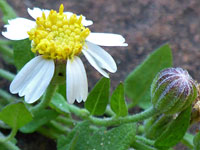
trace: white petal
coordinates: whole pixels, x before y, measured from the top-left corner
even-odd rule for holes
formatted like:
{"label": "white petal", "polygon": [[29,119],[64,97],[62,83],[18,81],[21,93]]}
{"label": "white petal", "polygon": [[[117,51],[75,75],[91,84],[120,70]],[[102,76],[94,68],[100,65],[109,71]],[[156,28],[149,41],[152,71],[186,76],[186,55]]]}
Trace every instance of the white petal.
{"label": "white petal", "polygon": [[36,23],[33,21],[23,18],[18,18],[10,20],[7,22],[10,24],[3,26],[8,29],[6,30],[8,31],[2,32],[2,35],[9,39],[14,40],[20,40],[25,39],[29,37],[27,33],[29,31],[33,28],[35,27]]}
{"label": "white petal", "polygon": [[91,65],[100,73],[107,78],[109,78],[109,76],[101,67],[100,65],[99,67],[99,65],[96,61],[90,54],[91,53],[86,52],[88,51],[83,49],[82,51],[84,55]]}
{"label": "white petal", "polygon": [[93,24],[93,21],[91,20],[87,20],[85,16],[82,16],[82,24],[85,26],[89,26]]}
{"label": "white petal", "polygon": [[111,55],[108,53],[102,48],[96,45],[89,42],[86,42],[88,49],[87,48],[88,53],[92,56],[101,67],[113,73],[117,71],[117,67],[115,62]]}
{"label": "white petal", "polygon": [[32,74],[35,74],[39,68],[37,68],[37,64],[41,64],[40,63],[42,59],[41,60],[41,56],[38,56],[34,58],[27,63],[20,71],[16,76],[12,82],[11,83],[10,88],[10,92],[14,94],[18,93],[22,88],[24,84],[25,84],[27,80],[26,81],[27,76],[31,75],[30,72],[32,72]]}
{"label": "white petal", "polygon": [[82,100],[85,101],[87,97],[88,91],[87,77],[86,74],[83,64],[79,57],[77,57],[75,56],[73,61],[68,59],[66,67],[67,74],[67,78],[66,82],[67,88],[66,87],[67,93],[67,99],[70,104],[73,104],[75,100],[75,99],[80,103]]}
{"label": "white petal", "polygon": [[[89,26],[93,24],[93,21],[89,20],[87,20],[85,16],[82,15],[82,24],[85,26]],[[75,13],[69,12],[64,12],[64,14],[66,14],[68,19]],[[81,15],[77,15],[78,19],[80,16]]]}
{"label": "white petal", "polygon": [[79,84],[80,90],[80,94],[81,100],[86,101],[88,93],[88,86],[87,77],[86,73],[85,68],[80,58],[78,57],[76,57],[77,64],[77,68],[80,73],[79,72],[80,84],[79,82],[80,86]]}
{"label": "white petal", "polygon": [[37,17],[42,17],[42,13],[44,12],[46,17],[49,15],[50,11],[51,10],[42,9],[35,7],[32,9],[28,8],[27,10],[30,16],[34,18],[36,21]]}
{"label": "white petal", "polygon": [[[39,99],[44,93],[51,81],[53,77],[55,68],[54,61],[52,60],[44,60],[45,62],[43,66],[42,65],[41,70],[42,71],[38,72],[37,77],[36,75],[30,84],[28,85],[31,85],[26,88],[27,94],[25,96],[25,101],[28,103],[32,103]],[[30,91],[28,89],[29,87],[31,88]]]}
{"label": "white petal", "polygon": [[86,40],[95,44],[103,46],[128,46],[128,44],[123,42],[125,42],[125,41],[124,37],[118,34],[104,33],[90,33]]}
{"label": "white petal", "polygon": [[65,15],[67,15],[67,19],[68,19],[74,14],[71,12],[64,12]]}
{"label": "white petal", "polygon": [[46,89],[50,82],[53,76],[54,72],[54,64],[53,60],[47,60],[42,58],[42,56],[38,56],[34,58],[25,65],[17,75],[10,85],[10,92],[16,94],[14,93],[19,93],[19,96],[24,96],[25,94],[25,101],[28,103],[32,103],[39,99]]}
{"label": "white petal", "polygon": [[[30,83],[34,81],[32,80],[34,80],[36,76],[37,79],[39,75],[40,75],[42,71],[41,67],[42,68],[45,62],[41,60],[39,61],[41,62],[34,64],[34,65],[31,71],[29,72],[28,73],[25,77],[24,79],[23,77],[23,81],[20,81],[22,82],[18,84],[22,84],[21,85],[20,89],[18,93],[21,98],[23,96],[26,95],[27,91],[29,91],[31,87],[30,86],[31,86]],[[29,86],[29,89],[28,87]]]}

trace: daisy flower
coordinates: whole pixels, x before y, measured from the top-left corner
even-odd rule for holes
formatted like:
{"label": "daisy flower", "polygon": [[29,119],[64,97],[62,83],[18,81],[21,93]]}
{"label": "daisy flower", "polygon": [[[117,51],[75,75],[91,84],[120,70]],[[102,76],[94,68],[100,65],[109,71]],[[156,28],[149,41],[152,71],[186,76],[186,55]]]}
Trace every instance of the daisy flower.
{"label": "daisy flower", "polygon": [[87,26],[94,24],[91,20],[87,20],[83,15],[78,16],[70,12],[64,12],[64,6],[61,4],[58,12],[51,10],[47,10],[36,8],[28,9],[28,14],[36,20],[34,21],[23,18],[18,18],[8,21],[9,24],[4,26],[8,30],[1,33],[7,38],[13,40],[20,40],[28,38],[32,41],[31,45],[31,49],[37,56],[28,62],[20,71],[10,85],[10,93],[17,94],[21,97],[24,96],[27,103],[33,103],[41,97],[50,83],[54,75],[55,69],[55,64],[58,62],[63,62],[66,66],[66,93],[68,102],[72,104],[76,100],[79,102],[86,101],[88,93],[88,85],[86,73],[84,66],[79,56],[83,54],[92,66],[105,77],[110,78],[106,70],[112,73],[116,72],[117,68],[115,61],[113,59],[105,50],[98,46],[127,46],[123,37],[117,34],[91,32]]}

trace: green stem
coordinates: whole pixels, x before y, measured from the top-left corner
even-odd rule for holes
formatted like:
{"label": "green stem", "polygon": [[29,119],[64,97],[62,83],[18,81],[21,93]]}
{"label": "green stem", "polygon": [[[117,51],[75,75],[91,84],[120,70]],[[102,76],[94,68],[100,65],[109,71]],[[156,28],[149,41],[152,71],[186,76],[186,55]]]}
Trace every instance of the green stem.
{"label": "green stem", "polygon": [[140,125],[138,128],[138,134],[143,134],[145,131],[145,129],[143,125]]}
{"label": "green stem", "polygon": [[18,147],[11,142],[9,141],[5,142],[1,142],[3,143],[0,142],[0,145],[1,144],[9,150],[20,150]]}
{"label": "green stem", "polygon": [[57,130],[57,132],[65,134],[69,133],[71,130],[71,129],[64,126],[55,121],[51,120],[49,123],[49,125]]}
{"label": "green stem", "polygon": [[125,123],[136,122],[144,120],[157,114],[159,113],[152,107],[148,109],[143,112],[130,116],[115,118],[116,117],[112,118],[105,118],[103,119],[90,116],[89,119],[91,122],[97,125],[106,126],[119,125]]}
{"label": "green stem", "polygon": [[137,135],[136,134],[135,139],[141,141],[146,144],[153,146],[155,142],[155,141],[148,139],[142,136]]}
{"label": "green stem", "polygon": [[153,107],[151,107],[143,112],[130,116],[115,118],[117,117],[107,118],[99,118],[91,116],[89,116],[89,112],[85,109],[81,109],[74,105],[67,104],[70,111],[71,112],[78,116],[82,118],[84,118],[88,120],[94,124],[97,125],[106,126],[119,125],[125,123],[136,122],[144,120],[155,115],[159,113],[160,112],[156,111]]}
{"label": "green stem", "polygon": [[9,45],[13,43],[13,41],[9,40],[0,39],[0,45]]}
{"label": "green stem", "polygon": [[7,92],[1,89],[0,90],[0,97],[1,97],[6,100],[6,101],[10,103],[17,100],[16,98],[11,95]]}
{"label": "green stem", "polygon": [[54,82],[51,82],[47,89],[47,90],[40,103],[33,107],[31,110],[33,113],[34,114],[39,113],[40,111],[48,106],[53,96],[56,91],[57,87],[58,86],[52,83]]}
{"label": "green stem", "polygon": [[89,116],[89,112],[85,109],[81,109],[78,107],[74,105],[68,104],[67,102],[67,105],[69,109],[69,111],[73,113],[77,116],[83,118],[88,118]]}
{"label": "green stem", "polygon": [[56,139],[60,137],[60,134],[52,130],[47,129],[44,127],[39,127],[41,128],[37,129],[37,131],[47,137],[52,139]]}
{"label": "green stem", "polygon": [[0,143],[6,142],[12,139],[12,137],[13,139],[16,134],[18,130],[15,126],[14,128],[12,128],[11,132],[8,136],[4,137],[1,137],[0,139]]}
{"label": "green stem", "polygon": [[137,150],[158,150],[155,148],[150,146],[143,143],[144,142],[138,141],[137,140],[135,141],[131,144],[131,148],[132,147]]}
{"label": "green stem", "polygon": [[0,0],[0,8],[3,14],[3,22],[6,23],[7,23],[8,20],[11,19],[15,18],[17,16],[16,13],[12,7],[4,0]]}
{"label": "green stem", "polygon": [[71,118],[66,118],[62,116],[58,116],[56,119],[56,121],[57,121],[65,125],[74,127],[78,122],[78,121],[70,119]]}
{"label": "green stem", "polygon": [[194,135],[190,134],[191,133],[186,133],[181,141],[181,143],[188,147],[188,148],[193,149],[194,149],[193,141]]}
{"label": "green stem", "polygon": [[10,81],[12,81],[14,79],[15,75],[3,69],[0,69],[0,77],[2,77]]}
{"label": "green stem", "polygon": [[4,45],[0,45],[0,52],[5,55],[9,57],[9,58],[13,58],[13,53],[12,48],[11,50],[8,46]]}
{"label": "green stem", "polygon": [[109,115],[110,116],[115,116],[115,114],[111,109],[109,105],[108,105],[106,109],[105,114]]}

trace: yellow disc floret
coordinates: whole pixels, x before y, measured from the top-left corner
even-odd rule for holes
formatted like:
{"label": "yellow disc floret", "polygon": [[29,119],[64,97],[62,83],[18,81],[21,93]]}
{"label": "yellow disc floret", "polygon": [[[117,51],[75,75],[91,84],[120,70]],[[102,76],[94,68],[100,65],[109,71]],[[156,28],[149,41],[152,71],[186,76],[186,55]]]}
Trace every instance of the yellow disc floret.
{"label": "yellow disc floret", "polygon": [[85,41],[86,37],[90,34],[90,30],[89,29],[84,27],[82,23],[82,16],[78,17],[74,14],[69,17],[64,12],[63,14],[64,7],[61,3],[61,5],[58,13],[52,9],[47,17],[44,12],[41,17],[36,18],[36,27],[32,29],[28,32],[29,36],[29,39],[32,40],[32,50],[33,52],[43,56],[44,58],[51,59],[55,59],[64,60],[70,58],[70,59],[74,57],[75,55],[79,55],[85,43]]}

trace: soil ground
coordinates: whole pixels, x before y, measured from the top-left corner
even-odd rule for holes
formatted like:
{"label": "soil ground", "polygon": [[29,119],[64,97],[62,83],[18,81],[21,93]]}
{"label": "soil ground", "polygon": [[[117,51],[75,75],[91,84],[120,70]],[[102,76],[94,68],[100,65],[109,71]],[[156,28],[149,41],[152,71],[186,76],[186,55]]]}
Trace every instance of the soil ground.
{"label": "soil ground", "polygon": [[[169,43],[172,49],[174,60],[174,67],[181,67],[187,69],[195,80],[200,81],[200,67],[199,63],[200,53],[200,0],[142,0],[100,0],[96,1],[90,0],[67,0],[63,1],[47,0],[8,0],[8,2],[16,11],[20,17],[30,18],[26,10],[29,6],[29,8],[37,7],[49,9],[54,9],[58,10],[60,3],[63,3],[66,11],[69,11],[87,16],[87,18],[93,20],[94,22],[90,29],[96,32],[108,32],[117,33],[123,35],[129,45],[128,47],[105,47],[106,50],[113,56],[117,63],[118,67],[117,73],[111,75],[112,88],[116,87],[119,81],[123,81],[128,74],[139,64],[144,60],[147,55],[155,49],[165,43]],[[37,134],[24,135],[19,133],[17,136],[20,147],[24,150],[56,150],[55,143]],[[85,60],[87,73],[89,79],[89,85],[91,88],[102,75],[98,74]],[[8,68],[12,71],[16,70],[13,67],[7,64],[0,57],[0,67]],[[8,88],[8,82],[4,80],[0,80],[0,84],[1,88]],[[184,150],[185,148],[180,145],[175,148],[178,150]],[[0,28],[3,29],[3,24],[0,20]],[[196,125],[194,128],[198,128]]]}

